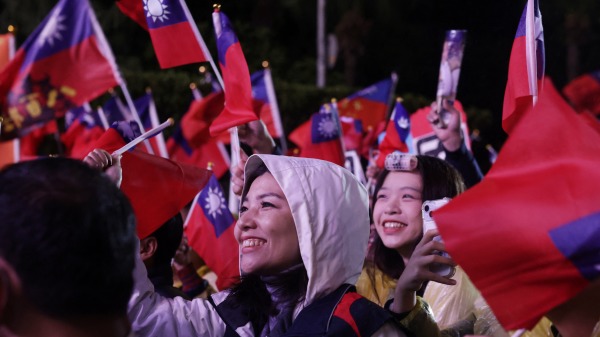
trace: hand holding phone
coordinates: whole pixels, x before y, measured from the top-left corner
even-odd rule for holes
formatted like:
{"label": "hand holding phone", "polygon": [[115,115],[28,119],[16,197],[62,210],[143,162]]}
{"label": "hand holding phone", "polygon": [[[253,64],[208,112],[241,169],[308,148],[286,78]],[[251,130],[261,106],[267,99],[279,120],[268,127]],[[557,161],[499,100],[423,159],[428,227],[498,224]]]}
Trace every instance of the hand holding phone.
{"label": "hand holding phone", "polygon": [[[442,198],[444,199],[431,200],[423,202],[422,208],[423,226],[423,231],[424,233],[432,229],[437,229],[437,226],[433,218],[433,212],[446,204],[452,199],[448,198]],[[430,266],[430,270],[435,273],[441,276],[448,277],[452,277],[455,271],[454,267],[446,264],[438,263],[432,263]],[[443,251],[434,251],[435,254],[446,257],[450,257],[449,254]],[[441,236],[438,235],[432,239],[436,241],[442,242]]]}

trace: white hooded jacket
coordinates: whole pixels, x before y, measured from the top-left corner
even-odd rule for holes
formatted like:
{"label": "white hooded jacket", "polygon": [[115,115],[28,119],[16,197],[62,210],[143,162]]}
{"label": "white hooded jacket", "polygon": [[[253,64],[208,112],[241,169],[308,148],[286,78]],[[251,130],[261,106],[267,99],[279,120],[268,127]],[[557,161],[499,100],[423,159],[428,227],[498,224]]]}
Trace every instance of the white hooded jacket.
{"label": "white hooded jacket", "polygon": [[[344,284],[354,284],[360,275],[367,248],[369,232],[368,197],[366,189],[348,170],[337,165],[321,160],[270,155],[252,155],[246,164],[245,171],[246,178],[263,163],[281,187],[289,204],[295,222],[302,259],[309,279],[305,299],[295,308],[293,318],[297,317],[299,312],[314,301],[334,291]],[[207,300],[199,299],[187,301],[180,298],[170,299],[163,298],[153,292],[152,284],[147,279],[143,264],[138,260],[134,274],[135,282],[134,292],[129,304],[129,315],[133,329],[138,336],[223,336],[226,327],[216,310]],[[403,336],[393,324],[387,324],[372,336]],[[235,331],[242,336],[254,336],[252,328],[249,323]],[[213,300],[217,305],[227,297],[228,290],[214,295]],[[248,192],[249,186],[245,184],[242,197]]]}

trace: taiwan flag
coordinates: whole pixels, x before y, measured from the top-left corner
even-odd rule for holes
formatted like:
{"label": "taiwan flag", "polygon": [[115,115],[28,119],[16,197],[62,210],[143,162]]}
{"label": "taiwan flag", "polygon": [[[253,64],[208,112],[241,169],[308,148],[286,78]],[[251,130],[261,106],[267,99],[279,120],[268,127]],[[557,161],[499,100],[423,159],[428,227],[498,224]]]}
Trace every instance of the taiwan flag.
{"label": "taiwan flag", "polygon": [[578,112],[588,111],[596,115],[600,115],[600,71],[595,71],[577,77],[567,84],[562,90],[563,93]]}
{"label": "taiwan flag", "polygon": [[211,57],[184,0],[118,0],[116,3],[120,10],[144,28],[149,31],[156,55],[161,68],[169,68],[186,64],[211,61]]}
{"label": "taiwan flag", "polygon": [[[101,112],[103,115],[103,125],[104,125],[107,130],[114,122],[128,121],[134,120],[128,108],[121,100],[116,94],[112,93],[110,98],[102,105]],[[106,122],[105,126],[104,122]]]}
{"label": "taiwan flag", "polygon": [[94,143],[104,134],[105,130],[100,119],[98,111],[93,111],[88,104],[84,104],[83,106],[69,111],[66,115],[65,124],[66,131],[61,136],[61,140],[65,147],[65,152],[69,157],[78,158],[84,158],[89,152],[90,145]]}
{"label": "taiwan flag", "polygon": [[510,134],[512,128],[515,124],[520,116],[527,112],[534,105],[539,93],[544,74],[545,64],[544,39],[541,14],[539,6],[538,0],[528,0],[520,20],[511,52],[507,84],[504,98],[502,124],[504,130]]}
{"label": "taiwan flag", "polygon": [[342,142],[339,118],[334,104],[324,104],[319,112],[312,115],[310,120],[304,123],[291,133],[289,137],[300,149],[299,157],[313,158],[325,160],[332,162],[344,167],[345,161],[345,152]]}
{"label": "taiwan flag", "polygon": [[227,16],[217,8],[216,8],[213,14],[213,20],[217,43],[218,57],[221,70],[222,70],[225,89],[225,106],[220,114],[212,123],[210,127],[210,131],[211,135],[215,136],[232,127],[244,124],[259,119],[253,108],[252,91],[250,76],[247,64],[239,41]]}
{"label": "taiwan flag", "polygon": [[547,79],[538,102],[531,111],[520,118],[503,146],[495,163],[482,181],[436,212],[434,216],[445,245],[452,258],[464,269],[475,286],[479,289],[501,324],[508,330],[533,327],[544,314],[575,296],[600,276],[600,169],[600,132],[577,115]]}
{"label": "taiwan flag", "polygon": [[389,122],[387,126],[385,135],[379,146],[379,154],[377,160],[377,166],[383,169],[385,159],[387,155],[393,152],[398,151],[405,153],[412,153],[409,147],[412,141],[412,137],[410,131],[410,118],[408,112],[401,103],[401,99],[397,99],[395,107],[393,111]]}
{"label": "taiwan flag", "polygon": [[338,106],[340,116],[346,116],[362,120],[363,128],[370,129],[374,129],[381,121],[385,121],[387,115],[389,104],[396,86],[397,78],[395,72],[389,79],[385,79],[359,91],[339,101]]}
{"label": "taiwan flag", "polygon": [[259,117],[265,124],[270,135],[274,138],[279,138],[282,146],[282,152],[285,153],[287,149],[287,145],[285,143],[285,135],[283,129],[279,110],[272,80],[270,69],[268,68],[256,72],[251,75],[252,92],[252,96],[254,100],[262,103],[260,110]]}
{"label": "taiwan flag", "polygon": [[3,137],[15,137],[28,127],[64,115],[69,109],[77,107],[95,98],[121,82],[112,53],[98,24],[94,13],[87,0],[60,0],[45,19],[28,38],[24,44],[16,53],[14,59],[0,72],[0,100],[4,106],[2,132]]}
{"label": "taiwan flag", "polygon": [[[139,238],[143,239],[159,228],[168,220],[181,211],[207,183],[212,173],[205,169],[195,167],[143,152],[135,149],[133,149],[124,153],[121,160],[123,175],[121,189],[130,201],[137,219],[137,233]],[[136,122],[123,122],[115,124],[110,128],[90,147],[90,151],[96,148],[101,148],[111,153],[117,150],[139,135],[138,131],[134,128],[128,128],[137,126]]]}
{"label": "taiwan flag", "polygon": [[235,219],[229,210],[222,189],[214,175],[213,174],[204,189],[196,196],[184,225],[185,234],[188,239],[190,245],[206,263],[209,268],[217,274],[217,287],[221,290],[229,288],[239,281],[239,245],[234,236]]}

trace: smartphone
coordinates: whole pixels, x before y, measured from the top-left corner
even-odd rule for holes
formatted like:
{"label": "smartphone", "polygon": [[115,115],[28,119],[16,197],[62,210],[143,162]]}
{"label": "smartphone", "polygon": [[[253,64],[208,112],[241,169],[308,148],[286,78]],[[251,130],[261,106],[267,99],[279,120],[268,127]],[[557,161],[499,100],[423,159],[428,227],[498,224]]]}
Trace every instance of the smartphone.
{"label": "smartphone", "polygon": [[[447,204],[451,199],[449,198],[441,198],[443,199],[431,200],[423,202],[422,208],[423,228],[423,232],[425,233],[429,230],[438,228],[433,218],[434,211]],[[430,266],[430,270],[435,273],[442,276],[446,277],[450,277],[455,273],[454,267],[446,264],[438,263],[432,263]],[[449,254],[443,251],[435,251],[434,253],[442,256],[449,257]],[[433,240],[438,241],[443,241],[439,235],[433,238]]]}

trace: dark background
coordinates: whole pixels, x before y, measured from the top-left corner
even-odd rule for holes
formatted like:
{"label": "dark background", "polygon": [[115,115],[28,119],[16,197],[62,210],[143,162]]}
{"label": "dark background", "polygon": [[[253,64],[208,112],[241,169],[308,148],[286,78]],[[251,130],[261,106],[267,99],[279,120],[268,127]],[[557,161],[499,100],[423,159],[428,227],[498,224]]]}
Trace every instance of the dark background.
{"label": "dark background", "polygon": [[[506,136],[500,127],[502,106],[510,52],[515,32],[526,1],[422,0],[327,0],[327,33],[336,34],[340,48],[337,62],[327,73],[327,89],[316,89],[316,1],[298,0],[275,0],[235,1],[221,1],[223,11],[230,19],[242,44],[251,72],[260,69],[261,62],[266,59],[270,61],[285,130],[288,134],[323,103],[333,97],[340,98],[382,79],[395,70],[399,78],[396,94],[403,96],[410,112],[434,99],[444,32],[448,29],[468,29],[468,34],[458,94],[468,113],[470,127],[479,129],[484,139],[499,150]],[[152,87],[162,119],[171,116],[179,117],[186,109],[191,96],[188,87],[190,82],[199,83],[202,77],[197,73],[198,65],[184,66],[166,70],[159,69],[148,34],[120,12],[111,0],[91,0],[92,5],[110,43],[133,96],[141,95],[147,86]],[[541,0],[540,5],[544,29],[546,53],[546,72],[560,89],[573,77],[600,68],[600,2],[596,0]],[[23,0],[0,0],[0,29],[4,32],[10,23],[16,26],[17,46],[21,45],[57,1]],[[211,16],[213,3],[202,0],[187,0],[188,6],[208,47],[215,58],[216,50]],[[99,105],[106,97],[96,100]],[[209,88],[200,86],[205,93]]]}

